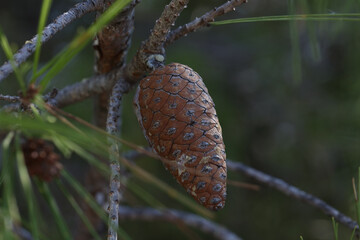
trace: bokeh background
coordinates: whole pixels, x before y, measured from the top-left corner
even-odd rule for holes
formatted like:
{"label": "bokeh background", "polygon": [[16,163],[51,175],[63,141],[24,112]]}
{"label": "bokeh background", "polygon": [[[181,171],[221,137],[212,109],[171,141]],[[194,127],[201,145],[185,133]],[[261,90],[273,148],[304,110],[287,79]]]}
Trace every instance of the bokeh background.
{"label": "bokeh background", "polygon": [[[351,179],[358,175],[360,148],[360,32],[358,21],[286,21],[249,23],[215,26],[197,31],[177,41],[167,48],[167,62],[179,62],[190,66],[202,76],[216,105],[217,112],[222,125],[228,158],[245,163],[255,168],[280,178],[324,200],[339,210],[355,219],[355,207]],[[229,185],[227,206],[217,213],[215,221],[227,227],[245,239],[299,239],[301,235],[306,240],[334,239],[330,217],[315,209],[265,186],[259,192]],[[359,13],[360,1],[311,0],[249,0],[249,2],[217,20],[248,17],[279,15],[293,13]],[[0,25],[15,50],[36,33],[41,1],[14,0],[0,2]],[[190,237],[170,223],[124,222],[123,227],[133,239],[186,239]],[[134,54],[141,41],[147,37],[154,22],[168,1],[160,0],[142,1],[136,9],[135,29],[130,56]],[[92,47],[88,46],[52,82],[53,87],[60,88],[93,74],[94,57]],[[42,51],[41,62],[45,63],[63,48],[79,32],[91,24],[95,14],[90,14],[68,26],[45,45]],[[124,98],[123,138],[139,145],[147,145],[135,117],[132,102],[134,90]],[[218,0],[192,0],[176,23],[181,25],[223,3]],[[143,158],[138,161],[141,166],[185,194],[159,162],[148,158]],[[88,121],[93,122],[92,98],[65,109]],[[79,157],[74,156],[70,159],[64,159],[65,167],[80,179],[84,178],[87,167]],[[187,209],[152,186],[134,180],[167,206],[172,208]],[[74,0],[54,1],[49,18],[51,20],[75,4]],[[0,92],[14,95],[19,90],[13,75],[0,84]],[[228,177],[232,180],[256,183],[239,174],[230,172]],[[340,239],[348,239],[352,231],[340,225]],[[128,204],[141,206],[147,203],[129,196]],[[64,205],[64,212],[72,222],[72,212]],[[212,239],[195,229],[197,236],[206,239]],[[4,53],[0,51],[1,63],[5,60]]]}

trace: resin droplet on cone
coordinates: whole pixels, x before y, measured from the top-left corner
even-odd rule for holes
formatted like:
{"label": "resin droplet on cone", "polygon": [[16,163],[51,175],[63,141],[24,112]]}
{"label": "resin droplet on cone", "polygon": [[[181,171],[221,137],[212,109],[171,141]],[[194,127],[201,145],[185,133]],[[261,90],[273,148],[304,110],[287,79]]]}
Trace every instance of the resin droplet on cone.
{"label": "resin droplet on cone", "polygon": [[165,166],[182,186],[200,203],[210,209],[217,210],[224,207],[226,196],[226,157],[221,128],[216,113],[215,106],[201,77],[189,67],[178,63],[173,63],[157,69],[152,72],[140,82],[135,97],[136,114],[145,136],[153,149],[163,160]]}

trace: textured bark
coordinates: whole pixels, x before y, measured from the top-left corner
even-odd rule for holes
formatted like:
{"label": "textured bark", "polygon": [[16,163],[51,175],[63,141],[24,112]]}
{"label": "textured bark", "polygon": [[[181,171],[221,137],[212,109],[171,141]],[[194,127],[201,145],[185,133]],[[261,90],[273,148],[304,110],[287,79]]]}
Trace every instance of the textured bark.
{"label": "textured bark", "polygon": [[[120,164],[118,160],[120,155],[120,146],[118,142],[111,138],[107,138],[110,145],[109,155],[110,157],[110,170],[111,168],[110,177],[109,206],[108,210],[109,212],[109,219],[108,240],[117,240],[118,220],[118,216],[119,204],[121,199],[120,184]],[[122,119],[121,110],[122,102],[122,98],[127,89],[129,84],[122,79],[115,84],[112,92],[109,103],[109,112],[107,118],[106,129],[108,133],[115,136],[119,136],[120,134]]]}
{"label": "textured bark", "polygon": [[0,101],[6,101],[11,103],[15,103],[20,101],[21,100],[20,97],[16,96],[13,96],[0,94]]}
{"label": "textured bark", "polygon": [[89,97],[103,92],[111,89],[116,80],[123,76],[122,69],[116,69],[108,74],[104,75],[96,75],[89,78],[85,79],[80,82],[70,85],[58,91],[58,93],[55,98],[49,100],[49,103],[58,107],[64,107],[71,104],[81,101]]}
{"label": "textured bark", "polygon": [[203,16],[195,18],[192,22],[188,23],[183,26],[179,27],[175,30],[170,32],[167,37],[165,44],[166,47],[168,45],[180,38],[183,37],[192,32],[194,32],[198,29],[202,27],[208,26],[209,22],[213,22],[216,17],[223,15],[231,11],[235,10],[235,7],[247,2],[247,0],[231,0],[218,7],[216,7],[212,10],[203,15]]}

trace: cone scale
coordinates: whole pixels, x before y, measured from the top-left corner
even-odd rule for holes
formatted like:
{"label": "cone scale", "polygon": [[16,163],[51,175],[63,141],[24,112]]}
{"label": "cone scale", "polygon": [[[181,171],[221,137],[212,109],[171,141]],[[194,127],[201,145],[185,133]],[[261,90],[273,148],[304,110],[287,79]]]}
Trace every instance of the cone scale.
{"label": "cone scale", "polygon": [[176,179],[196,201],[210,209],[217,210],[224,207],[226,196],[226,180],[227,176],[225,147],[222,137],[222,132],[216,112],[214,103],[201,77],[188,66],[177,63],[174,63],[158,68],[140,81],[134,100],[136,114],[145,136],[153,150],[162,158],[164,165]]}

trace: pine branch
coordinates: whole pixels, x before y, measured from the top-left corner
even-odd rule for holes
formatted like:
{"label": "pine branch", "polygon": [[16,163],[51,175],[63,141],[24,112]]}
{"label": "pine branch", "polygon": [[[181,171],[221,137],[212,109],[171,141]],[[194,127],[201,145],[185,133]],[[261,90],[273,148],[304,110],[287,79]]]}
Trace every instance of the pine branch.
{"label": "pine branch", "polygon": [[[83,16],[87,13],[97,10],[101,7],[102,1],[100,0],[89,0],[76,4],[75,6],[59,16],[50,24],[45,27],[42,33],[41,39],[41,43],[45,43],[50,39],[57,33],[73,21]],[[30,40],[26,41],[22,48],[20,48],[14,56],[14,64],[18,67],[22,63],[26,61],[26,59],[34,53],[36,49],[37,35]],[[5,62],[0,68],[0,82],[13,72],[13,68],[10,62]]]}
{"label": "pine branch", "polygon": [[[118,220],[118,213],[120,198],[120,165],[118,161],[120,153],[120,147],[118,144],[118,142],[111,138],[107,138],[110,145],[109,156],[110,154],[110,166],[111,170],[110,175],[110,182],[109,205],[109,219],[108,240],[117,240]],[[129,83],[121,79],[115,85],[112,92],[109,103],[109,109],[107,121],[106,125],[108,133],[115,136],[119,136],[122,117],[121,116],[121,107],[123,94],[126,92],[129,87]]]}
{"label": "pine branch", "polygon": [[[134,83],[140,78],[147,72],[152,70],[156,65],[161,64],[164,59],[165,52],[163,47],[166,40],[167,35],[175,21],[187,4],[188,4],[189,0],[172,0],[164,9],[160,17],[156,22],[154,26],[148,39],[143,42],[137,53],[130,63],[126,69],[126,80],[131,81],[129,82]],[[151,58],[157,55],[163,56],[160,58]]]}
{"label": "pine branch", "polygon": [[14,96],[4,95],[0,94],[0,101],[6,101],[12,103],[20,102],[20,97],[16,96]]}
{"label": "pine branch", "polygon": [[213,236],[215,238],[221,240],[242,240],[237,235],[222,226],[219,225],[206,219],[194,214],[176,210],[171,209],[167,209],[159,210],[151,208],[134,208],[130,207],[120,206],[119,209],[119,218],[122,220],[132,220],[155,221],[178,222],[193,227]]}
{"label": "pine branch", "polygon": [[352,230],[355,228],[359,228],[357,223],[349,217],[342,213],[338,210],[328,204],[324,201],[296,187],[289,184],[283,180],[269,175],[258,170],[252,168],[244,164],[239,162],[234,162],[227,159],[227,165],[228,169],[234,171],[239,172],[258,181],[283,193],[288,196],[301,201],[314,207],[317,208],[327,215],[333,217],[338,222],[346,226]]}
{"label": "pine branch", "polygon": [[177,29],[170,32],[167,37],[165,45],[166,46],[177,40],[182,37],[186,36],[189,33],[194,32],[198,29],[202,27],[208,26],[208,22],[213,22],[216,17],[223,15],[231,11],[235,10],[235,7],[247,2],[247,0],[230,0],[232,1],[228,1],[224,4],[218,7],[215,7],[213,10],[208,12],[202,16],[198,18],[196,18],[191,22],[177,28]]}
{"label": "pine branch", "polygon": [[118,78],[119,79],[123,78],[123,68],[119,68],[121,69],[116,69],[107,74],[103,75],[96,75],[89,78],[85,79],[80,82],[70,85],[58,91],[56,97],[50,100],[49,99],[49,104],[59,107],[64,107],[73,103],[81,101],[91,96],[102,93],[102,92],[110,90]]}

